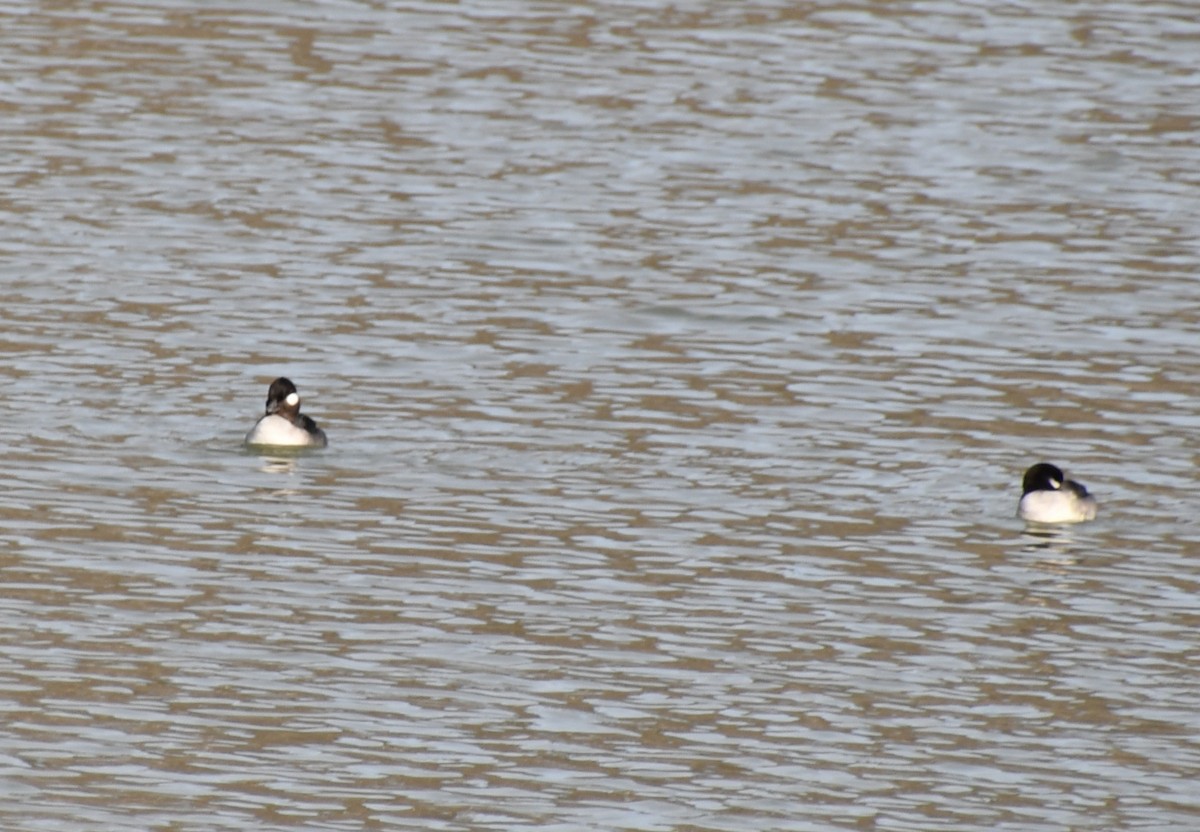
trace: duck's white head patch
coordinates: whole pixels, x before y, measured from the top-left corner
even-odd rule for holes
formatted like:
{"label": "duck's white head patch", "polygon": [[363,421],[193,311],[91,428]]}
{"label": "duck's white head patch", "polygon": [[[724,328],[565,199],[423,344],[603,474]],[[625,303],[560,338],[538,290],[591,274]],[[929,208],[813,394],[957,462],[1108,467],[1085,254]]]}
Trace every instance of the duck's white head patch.
{"label": "duck's white head patch", "polygon": [[286,402],[289,406],[294,407],[298,405],[300,401],[300,398],[297,392],[291,392],[286,398]]}

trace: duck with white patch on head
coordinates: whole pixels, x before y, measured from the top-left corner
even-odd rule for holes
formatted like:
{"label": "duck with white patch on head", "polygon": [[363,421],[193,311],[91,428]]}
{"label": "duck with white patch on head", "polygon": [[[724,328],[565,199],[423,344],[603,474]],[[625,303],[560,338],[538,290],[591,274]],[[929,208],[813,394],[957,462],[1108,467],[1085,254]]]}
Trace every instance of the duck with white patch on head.
{"label": "duck with white patch on head", "polygon": [[300,413],[300,398],[294,383],[286,377],[279,377],[270,385],[266,401],[265,412],[245,438],[245,445],[252,446],[326,447],[328,443],[325,432],[308,416]]}
{"label": "duck with white patch on head", "polygon": [[1026,521],[1045,524],[1076,523],[1094,519],[1097,513],[1097,502],[1081,483],[1066,478],[1062,470],[1054,465],[1042,462],[1031,466],[1025,473],[1023,480],[1023,493],[1018,505],[1018,516]]}

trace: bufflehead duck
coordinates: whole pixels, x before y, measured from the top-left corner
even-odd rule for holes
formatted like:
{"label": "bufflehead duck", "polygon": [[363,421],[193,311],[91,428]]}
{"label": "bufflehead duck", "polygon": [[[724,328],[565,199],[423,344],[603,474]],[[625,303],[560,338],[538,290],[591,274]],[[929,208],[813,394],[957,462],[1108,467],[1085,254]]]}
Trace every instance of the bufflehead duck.
{"label": "bufflehead duck", "polygon": [[265,412],[245,438],[245,445],[290,446],[305,446],[324,447],[328,444],[326,435],[309,416],[300,413],[300,399],[295,386],[288,378],[279,377],[270,385],[266,401]]}
{"label": "bufflehead duck", "polygon": [[1060,468],[1048,463],[1039,463],[1032,466],[1025,472],[1023,480],[1023,493],[1018,506],[1018,516],[1027,521],[1039,523],[1075,523],[1094,519],[1097,512],[1097,502],[1082,484],[1066,478]]}

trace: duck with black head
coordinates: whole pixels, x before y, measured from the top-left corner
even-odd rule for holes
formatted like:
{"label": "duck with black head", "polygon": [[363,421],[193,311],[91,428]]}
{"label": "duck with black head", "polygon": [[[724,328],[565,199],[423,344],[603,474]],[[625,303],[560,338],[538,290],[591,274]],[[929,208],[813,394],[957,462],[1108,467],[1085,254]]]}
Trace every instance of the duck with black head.
{"label": "duck with black head", "polygon": [[264,414],[245,437],[245,444],[249,446],[326,447],[328,443],[325,432],[309,416],[300,413],[300,397],[293,382],[284,376],[274,380],[269,387]]}
{"label": "duck with black head", "polygon": [[1044,462],[1033,465],[1025,472],[1023,480],[1023,493],[1018,505],[1018,517],[1030,522],[1049,524],[1075,523],[1091,520],[1096,517],[1098,505],[1095,499],[1081,483],[1067,478],[1061,469],[1054,465]]}

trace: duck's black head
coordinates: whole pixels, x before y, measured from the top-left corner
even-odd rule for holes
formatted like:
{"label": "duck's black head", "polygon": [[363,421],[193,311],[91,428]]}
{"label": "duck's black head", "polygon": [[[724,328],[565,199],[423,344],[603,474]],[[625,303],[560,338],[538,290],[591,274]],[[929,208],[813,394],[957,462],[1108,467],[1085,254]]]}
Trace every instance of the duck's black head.
{"label": "duck's black head", "polygon": [[1057,466],[1044,462],[1033,465],[1025,472],[1023,480],[1023,495],[1034,491],[1049,490],[1057,490],[1062,487],[1065,479],[1063,472]]}
{"label": "duck's black head", "polygon": [[284,410],[298,411],[300,402],[296,387],[292,381],[284,376],[273,381],[269,388],[266,403],[265,412],[269,415]]}

